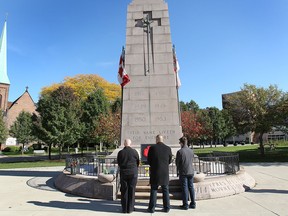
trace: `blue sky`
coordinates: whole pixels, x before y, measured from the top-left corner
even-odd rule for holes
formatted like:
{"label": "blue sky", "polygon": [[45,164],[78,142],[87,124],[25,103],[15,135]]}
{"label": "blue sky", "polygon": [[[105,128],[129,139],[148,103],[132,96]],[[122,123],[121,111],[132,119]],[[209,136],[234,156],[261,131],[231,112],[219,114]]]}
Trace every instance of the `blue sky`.
{"label": "blue sky", "polygon": [[[175,45],[180,67],[179,73],[182,85],[179,91],[180,100],[187,102],[193,100],[202,108],[215,106],[221,109],[221,95],[240,90],[244,83],[253,84],[259,87],[267,87],[271,84],[275,84],[283,91],[288,92],[288,0],[167,0],[169,9],[172,41]],[[126,15],[127,7],[131,0],[14,0],[0,0],[0,29],[2,30],[7,12],[8,74],[11,83],[9,100],[14,101],[25,91],[25,87],[29,85],[29,92],[36,103],[42,87],[63,81],[65,77],[80,74],[97,74],[110,82],[118,83],[117,78],[118,62],[122,47],[125,43],[126,23]]]}

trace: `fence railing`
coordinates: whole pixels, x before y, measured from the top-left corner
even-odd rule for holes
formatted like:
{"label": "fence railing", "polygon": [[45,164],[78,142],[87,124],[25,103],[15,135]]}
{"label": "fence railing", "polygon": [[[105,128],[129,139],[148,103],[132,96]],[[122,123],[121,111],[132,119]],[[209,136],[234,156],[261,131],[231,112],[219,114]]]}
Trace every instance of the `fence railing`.
{"label": "fence railing", "polygon": [[[96,176],[100,173],[109,174],[116,174],[118,169],[117,161],[115,157],[111,157],[107,156],[105,157],[101,157],[93,155],[71,155],[66,157],[66,170],[70,171],[71,174],[78,174],[90,176]],[[194,168],[196,172],[200,172],[204,173],[208,176],[230,174],[234,174],[240,170],[239,159],[239,155],[237,154],[226,153],[220,152],[222,153],[214,153],[210,156],[204,157],[195,157],[194,162]],[[141,164],[138,169],[138,177],[149,177],[149,165]],[[169,171],[170,177],[177,177],[177,169],[175,164],[175,160],[169,165]]]}

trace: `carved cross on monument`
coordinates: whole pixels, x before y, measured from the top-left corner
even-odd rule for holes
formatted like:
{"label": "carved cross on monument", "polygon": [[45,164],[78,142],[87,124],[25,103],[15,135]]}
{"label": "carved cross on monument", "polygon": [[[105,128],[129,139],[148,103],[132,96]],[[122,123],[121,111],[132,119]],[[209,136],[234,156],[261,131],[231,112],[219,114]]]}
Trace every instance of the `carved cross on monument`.
{"label": "carved cross on monument", "polygon": [[[153,27],[154,26],[161,26],[161,19],[159,18],[152,18],[152,11],[147,11],[142,13],[144,18],[135,20],[136,24],[135,26],[144,28],[144,32],[146,32],[147,36],[147,50],[148,62],[147,67],[145,64],[145,68],[148,68],[144,70],[144,75],[147,76],[147,72],[148,74],[150,71],[150,56],[149,58],[150,52],[150,43],[152,48],[153,46],[153,44],[151,43],[153,35],[152,36],[151,31]],[[154,25],[152,24],[154,23]]]}

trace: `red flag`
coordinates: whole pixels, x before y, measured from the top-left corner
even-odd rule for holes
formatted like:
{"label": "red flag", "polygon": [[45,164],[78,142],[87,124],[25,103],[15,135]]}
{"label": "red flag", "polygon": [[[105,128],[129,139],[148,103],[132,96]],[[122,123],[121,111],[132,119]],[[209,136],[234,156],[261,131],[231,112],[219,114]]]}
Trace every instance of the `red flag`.
{"label": "red flag", "polygon": [[180,69],[180,68],[177,57],[176,56],[175,48],[173,45],[173,59],[174,71],[176,75],[176,86],[178,89],[181,85],[181,82],[179,77],[179,73],[178,73]]}
{"label": "red flag", "polygon": [[129,82],[130,82],[129,76],[128,75],[125,70],[125,50],[123,46],[122,52],[120,58],[119,65],[118,76],[118,80],[121,86],[123,87]]}

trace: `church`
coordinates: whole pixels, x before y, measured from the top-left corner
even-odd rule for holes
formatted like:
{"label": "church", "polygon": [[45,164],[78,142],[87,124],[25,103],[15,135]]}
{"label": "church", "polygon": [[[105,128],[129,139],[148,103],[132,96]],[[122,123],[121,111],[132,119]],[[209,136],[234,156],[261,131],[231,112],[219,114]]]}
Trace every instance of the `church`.
{"label": "church", "polygon": [[[0,107],[3,114],[5,123],[8,130],[17,118],[19,114],[23,111],[27,112],[32,113],[36,112],[36,106],[31,96],[28,91],[28,86],[23,94],[19,96],[16,100],[11,102],[9,100],[8,102],[10,83],[8,76],[7,65],[7,32],[6,28],[7,22],[5,21],[0,40]],[[17,145],[17,141],[15,138],[8,136],[6,142],[1,145],[2,149],[9,145]]]}

